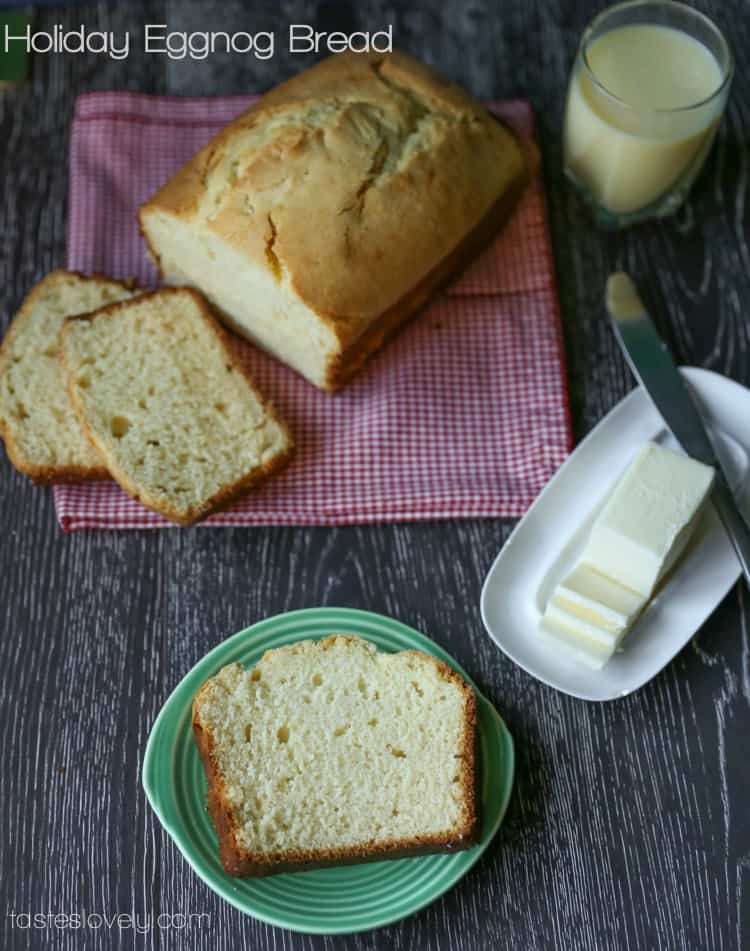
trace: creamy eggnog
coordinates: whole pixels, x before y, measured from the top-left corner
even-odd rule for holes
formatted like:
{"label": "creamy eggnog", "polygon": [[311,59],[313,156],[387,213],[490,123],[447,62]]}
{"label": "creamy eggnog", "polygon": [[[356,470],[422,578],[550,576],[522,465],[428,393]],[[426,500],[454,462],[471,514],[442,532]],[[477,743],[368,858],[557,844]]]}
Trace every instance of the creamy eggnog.
{"label": "creamy eggnog", "polygon": [[630,214],[651,204],[665,194],[693,168],[697,170],[709,148],[727,96],[715,95],[723,85],[726,74],[708,47],[680,29],[651,23],[618,26],[596,37],[581,50],[570,85],[566,110],[564,141],[566,169],[600,207],[615,215]]}

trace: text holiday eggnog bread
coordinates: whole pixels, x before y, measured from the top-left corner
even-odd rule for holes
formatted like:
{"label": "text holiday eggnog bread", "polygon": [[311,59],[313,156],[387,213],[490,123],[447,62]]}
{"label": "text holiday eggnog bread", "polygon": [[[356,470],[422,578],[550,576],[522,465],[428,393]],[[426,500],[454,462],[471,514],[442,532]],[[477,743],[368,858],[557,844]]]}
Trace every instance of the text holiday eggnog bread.
{"label": "text holiday eggnog bread", "polygon": [[[138,39],[144,52],[179,60],[185,59],[202,60],[215,53],[229,53],[252,56],[261,61],[274,57],[277,45],[277,33],[270,31],[237,31],[230,33],[223,31],[195,31],[190,33],[170,30],[167,24],[144,24],[141,36],[137,38],[128,31],[122,32],[90,30],[84,25],[68,31],[58,23],[49,31],[33,31],[29,24],[23,31],[14,31],[5,23],[2,35],[2,50],[6,54],[19,43],[27,53],[40,54],[58,53],[77,54],[84,53],[103,54],[114,60],[125,60]],[[290,24],[286,33],[287,51],[291,53],[391,52],[393,47],[393,27],[389,24],[380,30],[346,33],[338,31],[319,31],[307,24]]]}

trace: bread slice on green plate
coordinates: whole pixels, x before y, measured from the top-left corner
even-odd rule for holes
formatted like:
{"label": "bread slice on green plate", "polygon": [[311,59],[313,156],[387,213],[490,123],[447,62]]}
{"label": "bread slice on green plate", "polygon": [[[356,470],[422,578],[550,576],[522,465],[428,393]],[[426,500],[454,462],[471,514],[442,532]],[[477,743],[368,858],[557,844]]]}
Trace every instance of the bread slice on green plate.
{"label": "bread slice on green plate", "polygon": [[363,638],[338,634],[316,641],[302,641],[267,651],[255,668],[246,669],[236,662],[224,667],[201,687],[193,702],[193,731],[208,779],[208,809],[218,834],[220,858],[225,871],[234,876],[258,876],[325,866],[462,849],[476,843],[478,832],[478,787],[476,763],[476,699],[472,688],[443,662],[418,650],[384,654]]}
{"label": "bread slice on green plate", "polygon": [[96,309],[104,305],[134,296],[134,285],[99,276],[88,277],[72,272],[57,270],[48,275],[31,290],[11,324],[0,349],[0,430],[9,458],[15,467],[39,484],[109,479],[105,463],[77,420],[67,390],[67,378],[59,360],[60,333],[67,317]]}
{"label": "bread slice on green plate", "polygon": [[288,461],[294,444],[285,425],[258,392],[245,368],[233,353],[230,338],[214,318],[201,294],[189,288],[165,288],[67,322],[63,333],[62,358],[68,373],[68,387],[78,417],[112,475],[130,495],[170,520],[188,525],[234,500],[280,469]]}

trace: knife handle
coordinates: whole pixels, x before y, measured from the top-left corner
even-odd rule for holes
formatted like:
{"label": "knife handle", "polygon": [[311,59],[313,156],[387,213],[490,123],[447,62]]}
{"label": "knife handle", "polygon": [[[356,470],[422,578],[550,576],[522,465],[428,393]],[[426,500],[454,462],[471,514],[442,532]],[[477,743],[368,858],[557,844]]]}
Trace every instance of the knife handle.
{"label": "knife handle", "polygon": [[740,511],[733,493],[720,471],[717,471],[712,494],[712,500],[718,515],[726,530],[733,545],[747,583],[750,587],[750,527]]}

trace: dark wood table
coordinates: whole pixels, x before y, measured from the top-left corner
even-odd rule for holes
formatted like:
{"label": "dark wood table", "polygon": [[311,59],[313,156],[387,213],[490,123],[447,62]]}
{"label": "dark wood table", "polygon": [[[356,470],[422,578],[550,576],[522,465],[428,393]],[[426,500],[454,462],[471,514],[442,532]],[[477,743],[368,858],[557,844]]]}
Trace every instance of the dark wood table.
{"label": "dark wood table", "polygon": [[[481,581],[513,524],[489,520],[348,527],[61,533],[49,493],[33,487],[1,458],[0,851],[4,949],[456,949],[740,949],[750,947],[750,663],[748,591],[738,584],[695,638],[659,676],[634,696],[604,705],[581,703],[541,685],[505,659],[484,633],[478,607]],[[494,844],[473,871],[443,899],[397,926],[346,938],[311,938],[266,927],[222,902],[196,877],[156,821],[140,787],[140,769],[148,731],[165,697],[194,662],[225,636],[269,614],[312,605],[348,605],[386,613],[429,633],[464,665],[502,712],[517,742],[517,782],[507,818]],[[156,1],[44,8],[37,25],[140,31],[144,22],[167,23],[174,29],[270,29],[306,21],[323,28],[377,28],[392,21],[398,46],[426,59],[482,97],[529,96],[538,112],[577,439],[634,385],[601,315],[602,286],[608,271],[623,265],[636,275],[679,362],[707,367],[750,385],[750,252],[746,203],[750,178],[750,18],[746,0],[700,3],[727,30],[738,56],[736,81],[717,145],[689,203],[672,220],[610,235],[596,230],[561,176],[560,128],[566,82],[579,34],[600,4],[557,0],[363,2],[348,6],[322,0],[291,0],[283,5]],[[311,62],[306,56],[173,63],[134,51],[124,63],[91,56],[37,56],[27,85],[0,97],[0,261],[3,328],[32,283],[65,259],[68,131],[77,93],[105,89],[201,94],[260,91]],[[148,928],[26,926],[15,914],[134,913]],[[159,913],[208,915],[189,927],[158,928]]]}

